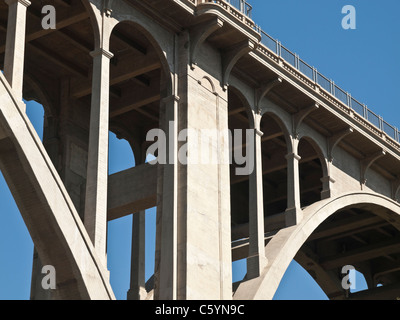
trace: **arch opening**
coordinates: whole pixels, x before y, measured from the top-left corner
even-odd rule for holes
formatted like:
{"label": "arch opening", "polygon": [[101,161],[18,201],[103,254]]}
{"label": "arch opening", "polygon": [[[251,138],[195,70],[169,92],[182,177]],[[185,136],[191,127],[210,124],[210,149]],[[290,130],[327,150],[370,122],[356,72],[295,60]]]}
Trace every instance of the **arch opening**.
{"label": "arch opening", "polygon": [[[149,35],[138,25],[129,21],[119,22],[113,29],[110,38],[110,51],[114,55],[110,62],[110,130],[119,138],[127,140],[131,150],[134,154],[135,163],[132,167],[144,166],[149,160],[153,160],[158,154],[147,154],[147,149],[154,141],[146,141],[146,134],[153,129],[164,128],[163,108],[162,99],[170,95],[170,88],[169,75],[165,68],[166,64],[165,59],[153,38]],[[114,274],[119,274],[122,267],[125,275],[122,282],[113,284],[117,290],[116,294],[118,299],[151,299],[154,285],[156,229],[156,207],[150,207],[142,211],[134,212],[109,222],[109,237],[114,239],[120,244],[116,246],[111,243],[107,250],[110,261],[111,279]],[[123,260],[118,258],[121,251],[125,252]],[[117,150],[117,158],[122,156]],[[124,230],[125,237],[120,233]]]}
{"label": "arch opening", "polygon": [[263,178],[264,208],[264,217],[270,217],[282,213],[286,210],[287,206],[287,161],[285,157],[288,152],[288,145],[282,125],[276,117],[273,114],[267,113],[262,116],[260,127],[261,132],[263,132],[262,141],[262,156]]}
{"label": "arch opening", "polygon": [[[233,155],[237,152],[244,156],[248,157],[246,139],[246,130],[250,129],[252,116],[250,108],[246,100],[240,92],[240,91],[230,85],[228,95],[228,128],[232,137],[231,150],[232,160],[230,166],[230,178],[231,186],[230,190],[231,210],[231,217],[232,233],[231,238],[234,246],[241,241],[248,239],[249,235],[248,225],[249,219],[249,175],[236,175],[236,169],[244,166]],[[248,254],[248,250],[244,250],[240,251],[233,249],[232,254],[232,281],[236,283],[240,282],[246,274],[247,270],[246,262]],[[241,139],[237,140],[238,136]]]}
{"label": "arch opening", "polygon": [[322,179],[324,175],[320,158],[319,153],[315,149],[315,148],[308,138],[302,138],[299,143],[298,148],[298,153],[301,158],[299,163],[300,197],[301,207],[305,207],[317,201],[321,200],[321,194],[323,187],[322,183]]}

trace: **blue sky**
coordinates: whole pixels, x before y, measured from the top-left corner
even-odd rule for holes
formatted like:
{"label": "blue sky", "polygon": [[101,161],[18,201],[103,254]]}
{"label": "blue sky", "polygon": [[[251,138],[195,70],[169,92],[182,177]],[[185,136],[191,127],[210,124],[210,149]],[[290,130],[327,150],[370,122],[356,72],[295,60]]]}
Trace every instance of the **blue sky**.
{"label": "blue sky", "polygon": [[[400,86],[398,75],[400,74],[400,43],[398,39],[400,31],[400,22],[398,15],[400,4],[399,0],[345,0],[281,0],[277,1],[251,0],[253,7],[253,20],[267,33],[281,41],[284,46],[296,53],[309,64],[313,66],[358,100],[396,127],[400,127],[400,118],[397,96]],[[32,262],[33,245],[22,219],[3,178],[0,173],[0,213],[2,220],[0,227],[0,299],[29,299]],[[108,263],[112,286],[118,299],[125,299],[129,283],[132,218],[129,216],[109,223],[108,250]],[[306,272],[294,262],[289,266],[274,299],[326,299],[325,295]],[[125,141],[120,141],[110,134],[110,174],[134,166],[133,155]],[[154,235],[155,209],[149,209],[146,216],[146,279],[151,276],[154,265]],[[344,30],[340,24],[344,16],[341,12],[343,6],[349,4],[355,6],[357,22],[356,30]],[[43,118],[43,112],[40,106],[34,103],[28,103],[27,113],[41,137]],[[234,279],[239,279],[243,274],[243,262],[234,263]],[[365,282],[359,276],[356,283],[358,290],[365,289]]]}

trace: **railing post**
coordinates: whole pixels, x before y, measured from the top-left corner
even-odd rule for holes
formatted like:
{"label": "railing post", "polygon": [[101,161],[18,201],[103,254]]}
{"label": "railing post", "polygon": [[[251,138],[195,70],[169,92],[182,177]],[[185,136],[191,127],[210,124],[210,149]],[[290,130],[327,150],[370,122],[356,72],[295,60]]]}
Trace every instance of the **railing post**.
{"label": "railing post", "polygon": [[379,128],[382,132],[384,128],[383,123],[383,118],[380,116],[378,116],[379,126]]}
{"label": "railing post", "polygon": [[297,54],[295,54],[295,67],[298,71],[299,69],[299,55]]}
{"label": "railing post", "polygon": [[351,100],[351,96],[347,91],[346,95],[347,93],[347,104],[349,108],[352,108]]}
{"label": "railing post", "polygon": [[316,71],[315,67],[312,68],[313,74],[313,79],[314,83],[317,83],[317,69]]}
{"label": "railing post", "polygon": [[87,169],[86,196],[84,218],[84,224],[99,256],[105,266],[107,266],[106,261],[107,212],[108,161],[108,146],[109,124],[109,78],[110,60],[114,55],[105,48],[99,47],[90,53],[93,58],[93,65],[92,88],[90,118],[88,160]]}

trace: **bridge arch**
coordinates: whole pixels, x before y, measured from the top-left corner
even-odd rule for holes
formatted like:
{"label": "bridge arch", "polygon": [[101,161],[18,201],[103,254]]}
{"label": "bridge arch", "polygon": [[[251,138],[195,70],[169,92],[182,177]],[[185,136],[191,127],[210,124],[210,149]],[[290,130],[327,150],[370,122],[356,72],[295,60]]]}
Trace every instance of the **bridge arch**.
{"label": "bridge arch", "polygon": [[166,86],[167,92],[166,96],[172,94],[173,85],[172,82],[172,72],[174,72],[175,50],[175,35],[171,32],[169,32],[163,28],[153,20],[144,15],[139,10],[133,10],[133,8],[123,1],[114,1],[112,5],[112,15],[114,23],[108,30],[109,34],[104,35],[107,41],[111,40],[112,33],[115,33],[116,28],[122,24],[126,24],[134,28],[146,37],[156,52],[161,63],[161,67],[165,76]]}
{"label": "bridge arch", "polygon": [[[396,231],[400,231],[400,204],[390,199],[377,193],[369,192],[351,192],[353,193],[343,194],[333,198],[329,198],[315,203],[304,209],[304,219],[297,225],[280,230],[269,242],[265,248],[266,255],[268,262],[260,277],[242,283],[235,293],[234,299],[245,299],[268,300],[272,299],[287,268],[303,245],[322,223],[339,211],[348,208],[368,208],[376,216],[389,223]],[[335,298],[339,294],[343,293],[339,282],[334,280],[326,274],[326,284],[320,287],[325,291],[330,290],[331,297]]]}
{"label": "bridge arch", "polygon": [[293,152],[292,136],[291,136],[289,128],[288,123],[284,118],[280,112],[273,109],[264,109],[261,114],[262,115],[261,122],[262,122],[264,117],[268,116],[274,120],[281,130],[283,134],[287,147],[287,151],[288,153]]}
{"label": "bridge arch", "polygon": [[[228,89],[229,93],[233,93],[241,103],[242,107],[240,108],[240,112],[245,112],[246,115],[248,120],[248,124],[246,127],[250,129],[255,127],[255,122],[254,111],[253,113],[254,108],[253,107],[244,93],[243,94],[240,88],[233,85],[229,85]],[[228,107],[229,105],[229,96],[228,94]]]}
{"label": "bridge arch", "polygon": [[330,185],[328,180],[327,182],[327,177],[329,176],[327,159],[323,151],[320,147],[320,145],[312,136],[305,135],[300,137],[296,153],[301,157],[299,165],[300,183],[300,199],[302,207],[307,206],[314,202],[318,201],[325,197],[325,193],[330,190]]}

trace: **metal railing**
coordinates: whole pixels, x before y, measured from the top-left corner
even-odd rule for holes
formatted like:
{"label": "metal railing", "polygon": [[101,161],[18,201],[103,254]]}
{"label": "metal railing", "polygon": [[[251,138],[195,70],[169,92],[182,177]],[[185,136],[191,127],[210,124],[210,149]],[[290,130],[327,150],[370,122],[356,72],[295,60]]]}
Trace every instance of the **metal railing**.
{"label": "metal railing", "polygon": [[[252,6],[246,1],[248,0],[222,0],[229,4],[247,17],[250,18],[251,18],[252,10]],[[218,4],[219,3],[217,2],[221,0],[219,0],[204,0],[199,2],[210,2]]]}
{"label": "metal railing", "polygon": [[391,138],[399,143],[399,130],[388,123],[369,109],[366,105],[361,103],[355,99],[347,92],[338,86],[330,79],[321,74],[317,69],[311,66],[301,59],[300,59],[298,55],[292,52],[285,47],[277,40],[273,38],[265,32],[258,26],[254,27],[261,35],[261,43],[278,56],[280,57],[315,83],[346,105],[363,118],[372,124],[378,129],[387,134]]}
{"label": "metal railing", "polygon": [[252,6],[245,0],[226,0],[226,1],[248,17],[251,18],[252,8]]}

